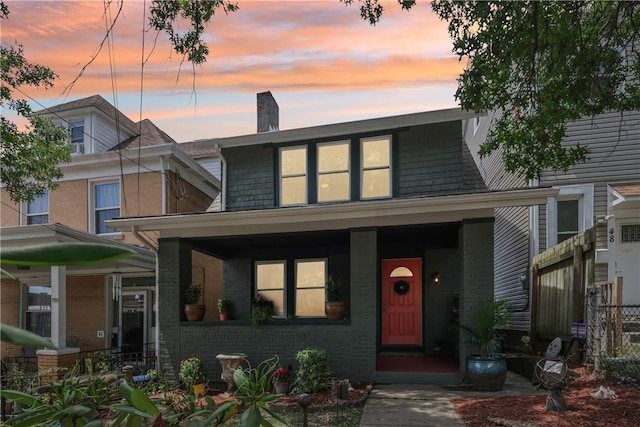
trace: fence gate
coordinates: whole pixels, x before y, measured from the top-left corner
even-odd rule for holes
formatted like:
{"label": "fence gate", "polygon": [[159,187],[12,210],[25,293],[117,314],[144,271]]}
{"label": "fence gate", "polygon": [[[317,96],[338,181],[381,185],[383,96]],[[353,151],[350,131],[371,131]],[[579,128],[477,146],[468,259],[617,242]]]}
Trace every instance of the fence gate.
{"label": "fence gate", "polygon": [[586,299],[588,329],[586,355],[587,362],[593,363],[596,373],[602,370],[619,380],[636,382],[640,380],[640,305],[622,305],[622,277],[617,277],[614,281],[602,282],[596,282],[594,286],[588,289]]}

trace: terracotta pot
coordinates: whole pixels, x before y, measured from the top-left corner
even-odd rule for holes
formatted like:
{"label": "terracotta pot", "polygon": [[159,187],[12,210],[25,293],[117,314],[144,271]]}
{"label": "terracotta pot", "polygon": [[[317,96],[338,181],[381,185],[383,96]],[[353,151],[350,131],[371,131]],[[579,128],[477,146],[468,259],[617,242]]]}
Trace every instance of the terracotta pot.
{"label": "terracotta pot", "polygon": [[342,301],[333,301],[329,302],[325,302],[325,314],[328,319],[343,319],[345,311],[345,303]]}
{"label": "terracotta pot", "polygon": [[228,318],[228,314],[226,313],[220,313],[219,316],[220,321],[226,321]]}
{"label": "terracotta pot", "polygon": [[192,321],[197,321],[202,320],[205,314],[206,310],[206,306],[202,304],[184,304],[184,310],[187,320]]}

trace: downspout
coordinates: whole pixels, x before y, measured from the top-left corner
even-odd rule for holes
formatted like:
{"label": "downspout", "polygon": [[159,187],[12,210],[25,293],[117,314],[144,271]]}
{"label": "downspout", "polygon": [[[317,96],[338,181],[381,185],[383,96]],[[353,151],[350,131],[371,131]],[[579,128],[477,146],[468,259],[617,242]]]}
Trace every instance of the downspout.
{"label": "downspout", "polygon": [[166,164],[166,160],[164,156],[162,156],[160,161],[161,161],[160,169],[161,171],[161,200],[162,210],[161,214],[164,215],[167,213],[167,199],[166,194],[167,192],[166,179],[167,181],[165,169]]}
{"label": "downspout", "polygon": [[227,173],[227,164],[226,160],[223,155],[219,144],[215,144],[215,147],[219,155],[221,162],[222,170],[221,177],[222,181],[221,198],[221,210],[226,212],[226,205]]}

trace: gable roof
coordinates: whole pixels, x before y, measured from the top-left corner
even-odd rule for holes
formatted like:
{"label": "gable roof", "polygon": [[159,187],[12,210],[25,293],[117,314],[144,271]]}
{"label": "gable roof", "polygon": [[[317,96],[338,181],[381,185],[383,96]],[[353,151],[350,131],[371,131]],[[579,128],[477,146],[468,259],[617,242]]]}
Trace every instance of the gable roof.
{"label": "gable roof", "polygon": [[321,138],[341,137],[349,135],[389,130],[420,125],[463,120],[477,116],[475,112],[462,110],[457,108],[424,112],[347,122],[286,130],[277,131],[222,138],[203,139],[191,142],[197,147],[210,146],[231,147],[277,143],[293,142]]}

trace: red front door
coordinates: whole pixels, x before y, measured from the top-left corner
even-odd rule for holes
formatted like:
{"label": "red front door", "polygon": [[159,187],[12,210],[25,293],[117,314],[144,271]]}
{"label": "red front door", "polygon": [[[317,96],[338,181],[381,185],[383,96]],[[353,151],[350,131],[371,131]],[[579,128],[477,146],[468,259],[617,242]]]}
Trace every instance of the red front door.
{"label": "red front door", "polygon": [[422,272],[421,259],[394,259],[394,260],[382,260],[382,346],[397,345],[422,345]]}

